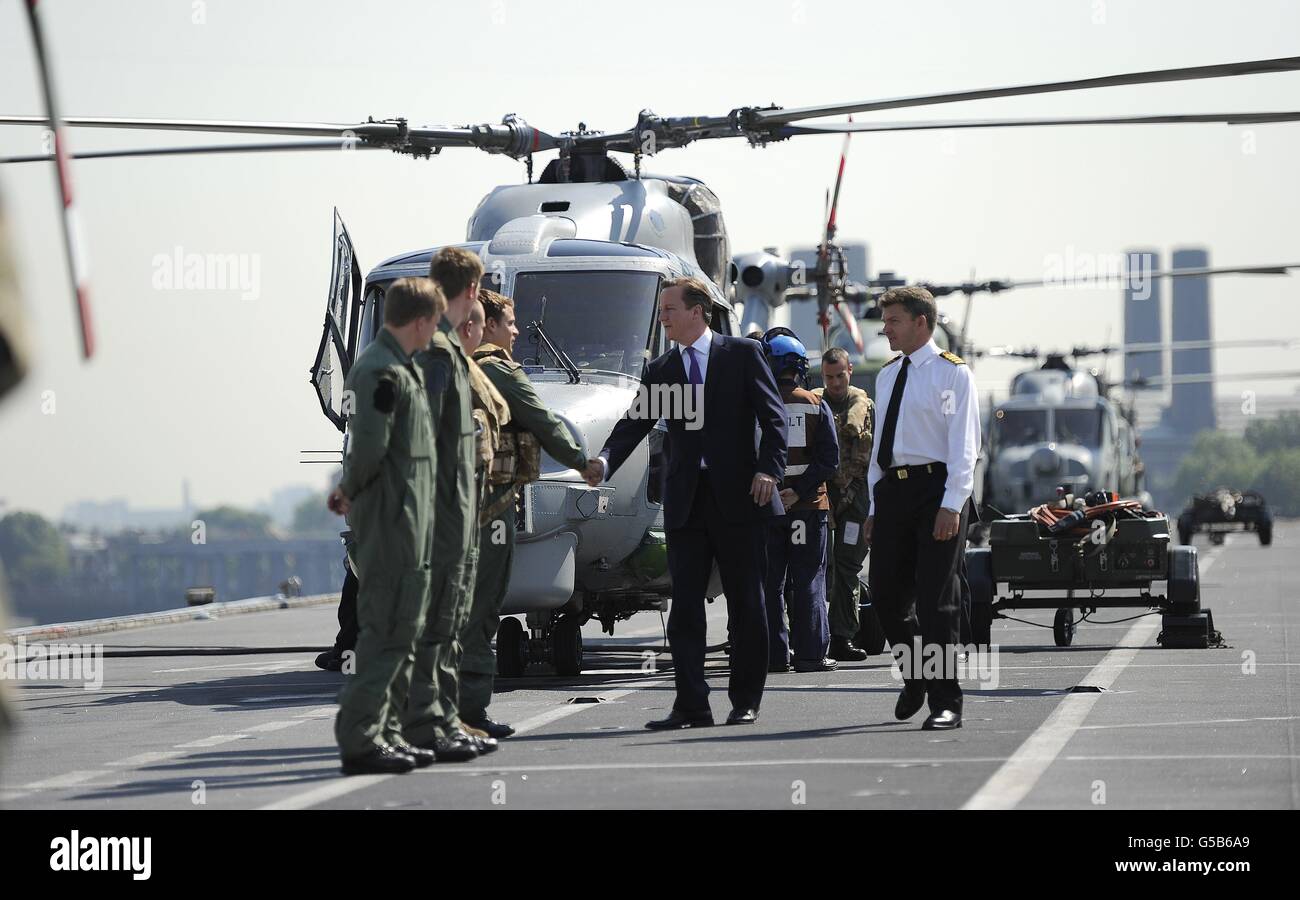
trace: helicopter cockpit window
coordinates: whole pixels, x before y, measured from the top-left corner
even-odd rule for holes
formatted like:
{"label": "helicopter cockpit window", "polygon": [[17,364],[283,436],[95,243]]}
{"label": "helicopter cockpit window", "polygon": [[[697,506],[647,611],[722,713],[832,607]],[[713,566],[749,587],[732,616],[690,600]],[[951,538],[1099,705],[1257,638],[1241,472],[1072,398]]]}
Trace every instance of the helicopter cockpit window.
{"label": "helicopter cockpit window", "polygon": [[1077,409],[1057,408],[1055,412],[1055,434],[1057,442],[1097,448],[1101,443],[1102,413],[1101,409]]}
{"label": "helicopter cockpit window", "polygon": [[514,295],[516,319],[520,332],[515,354],[522,363],[553,368],[562,365],[533,337],[526,326],[533,321],[540,322],[552,342],[581,370],[596,370],[639,378],[656,309],[659,275],[652,272],[613,271],[580,271],[572,272],[522,272],[515,276]]}
{"label": "helicopter cockpit window", "polygon": [[1040,409],[1025,410],[999,409],[994,416],[994,431],[996,443],[1006,446],[1021,446],[1038,444],[1047,442],[1047,419],[1046,410]]}

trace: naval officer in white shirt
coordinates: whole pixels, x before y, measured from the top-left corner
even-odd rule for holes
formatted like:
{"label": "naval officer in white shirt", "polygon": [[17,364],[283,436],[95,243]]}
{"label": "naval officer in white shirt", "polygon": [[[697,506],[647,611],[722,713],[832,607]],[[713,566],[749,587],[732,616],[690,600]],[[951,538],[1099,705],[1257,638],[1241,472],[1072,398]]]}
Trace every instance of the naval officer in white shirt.
{"label": "naval officer in white shirt", "polygon": [[955,671],[956,647],[960,640],[960,594],[958,571],[964,550],[975,467],[981,440],[977,395],[971,370],[959,356],[939,349],[933,339],[937,311],[933,296],[922,287],[893,288],[881,298],[884,332],[897,356],[883,367],[876,378],[876,410],[885,410],[866,480],[872,508],[863,528],[872,550],[869,577],[872,600],[889,643],[903,669],[904,687],[894,710],[897,719],[911,718],[928,699],[930,714],[922,727],[928,731],[961,728],[962,695]]}

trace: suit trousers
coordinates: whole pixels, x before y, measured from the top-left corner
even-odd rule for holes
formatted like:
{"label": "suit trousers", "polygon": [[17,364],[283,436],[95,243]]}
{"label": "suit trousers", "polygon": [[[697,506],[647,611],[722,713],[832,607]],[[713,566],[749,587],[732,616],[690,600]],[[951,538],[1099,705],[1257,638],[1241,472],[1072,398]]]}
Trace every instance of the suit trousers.
{"label": "suit trousers", "polygon": [[758,709],[767,675],[768,635],[763,582],[766,565],[766,532],[763,520],[741,523],[728,522],[713,496],[707,472],[701,470],[689,515],[682,527],[667,531],[668,562],[672,579],[672,599],[667,628],[673,661],[676,696],[673,709],[690,716],[710,714],[709,690],[704,671],[706,640],[705,596],[716,559],[727,604],[731,646],[728,693],[733,708]]}
{"label": "suit trousers", "polygon": [[[957,536],[944,542],[933,539],[934,524],[945,490],[946,473],[941,467],[929,474],[912,472],[905,481],[886,475],[876,484],[869,581],[874,606],[895,658],[911,664],[903,667],[905,680],[913,683],[919,673],[924,681],[931,712],[962,711],[962,693],[956,677],[954,655],[960,636],[960,590],[958,570],[965,544],[967,509],[962,510]],[[921,666],[926,653],[944,662],[939,669]],[[922,647],[915,645],[919,633]]]}

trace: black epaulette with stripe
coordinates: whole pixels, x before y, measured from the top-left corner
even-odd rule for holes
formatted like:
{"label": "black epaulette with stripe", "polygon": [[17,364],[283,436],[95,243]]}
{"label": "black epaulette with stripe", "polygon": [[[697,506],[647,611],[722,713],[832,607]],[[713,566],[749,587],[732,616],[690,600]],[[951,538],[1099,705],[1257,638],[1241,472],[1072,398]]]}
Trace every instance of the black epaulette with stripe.
{"label": "black epaulette with stripe", "polygon": [[964,365],[967,363],[961,357],[949,351],[941,351],[939,355],[950,363],[957,365]]}

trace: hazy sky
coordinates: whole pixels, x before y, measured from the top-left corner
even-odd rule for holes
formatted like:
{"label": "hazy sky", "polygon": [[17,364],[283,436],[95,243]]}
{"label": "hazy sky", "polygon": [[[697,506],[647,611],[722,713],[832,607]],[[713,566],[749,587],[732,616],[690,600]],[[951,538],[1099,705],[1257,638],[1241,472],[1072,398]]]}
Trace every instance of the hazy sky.
{"label": "hazy sky", "polygon": [[[43,2],[66,115],[348,122],[401,115],[420,125],[495,122],[512,111],[548,130],[628,128],[643,107],[665,115],[720,114],[747,104],[804,105],[1300,54],[1300,3],[1083,0],[901,3],[792,0],[639,5],[505,0],[415,2]],[[73,500],[124,497],[134,506],[176,506],[186,477],[199,504],[254,504],[285,484],[323,479],[323,468],[299,465],[300,449],[337,449],[340,437],[321,415],[306,373],[318,342],[329,272],[331,208],[342,210],[365,268],[401,251],[463,239],[469,212],[494,185],[522,181],[523,166],[504,157],[452,150],[426,162],[379,152],[85,161],[74,167],[91,266],[98,355],[81,363],[56,222],[53,174],[45,164],[3,167],[0,178],[38,358],[28,381],[0,407],[0,501],[55,516]],[[862,135],[854,137],[839,215],[842,239],[870,241],[874,265],[916,278],[1041,277],[1053,258],[1117,253],[1131,246],[1209,246],[1214,264],[1299,261],[1300,123],[1265,126],[1146,126]],[[740,140],[707,142],[658,156],[647,169],[702,177],[721,197],[734,251],[813,242],[841,139],[810,136],[755,150]],[[980,102],[880,114],[882,120],[1001,116],[1294,110],[1300,97],[1300,72]],[[978,342],[1062,345],[1121,338],[1118,290],[1038,290],[977,299],[971,334]],[[1220,279],[1213,287],[1216,338],[1300,337],[1300,279]],[[0,112],[37,115],[41,106],[22,2],[0,1]],[[258,273],[258,292],[157,289],[155,258],[185,252],[241,255]],[[70,137],[74,149],[219,142],[216,137],[79,130]],[[1296,370],[1295,351],[1222,351],[1215,357],[1221,371]],[[39,128],[0,128],[0,154],[42,152]],[[1015,367],[984,364],[975,369],[981,384],[1003,384]],[[1293,393],[1293,382],[1261,382],[1222,388]],[[942,307],[960,316],[960,298]],[[52,390],[54,414],[41,410]]]}

